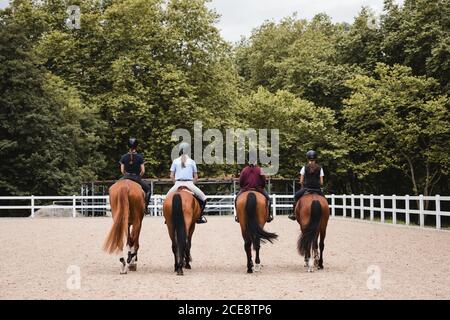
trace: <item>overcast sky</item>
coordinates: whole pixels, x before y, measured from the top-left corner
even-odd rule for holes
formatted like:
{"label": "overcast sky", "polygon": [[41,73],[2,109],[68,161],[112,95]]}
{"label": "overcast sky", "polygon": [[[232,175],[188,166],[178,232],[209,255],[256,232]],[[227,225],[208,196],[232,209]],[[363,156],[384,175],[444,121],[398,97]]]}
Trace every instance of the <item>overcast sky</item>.
{"label": "overcast sky", "polygon": [[[383,5],[383,0],[213,0],[207,4],[209,8],[214,8],[221,16],[218,26],[225,40],[233,42],[238,41],[242,35],[249,36],[252,30],[260,25],[266,20],[278,21],[282,18],[297,12],[299,18],[304,18],[311,19],[316,13],[324,12],[331,16],[334,22],[352,22],[354,18],[360,10],[362,6],[367,6],[373,9],[377,13],[381,13]],[[0,9],[8,5],[9,0],[0,0]],[[396,0],[397,3],[403,3],[403,0]]]}

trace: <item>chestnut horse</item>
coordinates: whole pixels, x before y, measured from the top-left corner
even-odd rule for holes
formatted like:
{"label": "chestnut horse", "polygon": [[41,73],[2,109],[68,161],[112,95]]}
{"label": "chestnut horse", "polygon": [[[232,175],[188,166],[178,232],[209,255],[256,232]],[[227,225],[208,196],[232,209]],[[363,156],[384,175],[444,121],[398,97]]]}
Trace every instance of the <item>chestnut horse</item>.
{"label": "chestnut horse", "polygon": [[[305,267],[308,267],[308,272],[313,272],[313,265],[319,269],[323,269],[323,260],[324,242],[326,234],[326,230],[329,217],[329,208],[327,200],[324,196],[312,193],[307,193],[300,198],[296,205],[295,212],[297,221],[300,225],[301,231],[298,241],[297,246],[299,254],[305,257]],[[319,259],[318,248],[320,246],[320,257]],[[320,242],[318,246],[318,240],[320,234]]]}
{"label": "chestnut horse", "polygon": [[196,220],[200,218],[201,209],[199,204],[192,193],[184,187],[181,187],[175,192],[168,194],[163,203],[163,212],[166,222],[170,238],[172,242],[172,251],[175,259],[174,270],[179,275],[183,275],[183,266],[187,269],[191,269],[190,263],[192,260],[190,253],[192,235],[195,229]]}
{"label": "chestnut horse", "polygon": [[261,267],[259,254],[260,246],[260,242],[269,241],[271,244],[278,236],[274,233],[267,232],[263,229],[268,217],[268,209],[266,205],[266,198],[260,193],[256,191],[245,191],[236,199],[236,213],[240,224],[242,236],[244,240],[244,247],[247,257],[247,273],[253,273],[253,265],[251,248],[253,243],[253,248],[256,252],[255,265],[254,271],[260,271]]}
{"label": "chestnut horse", "polygon": [[120,258],[121,266],[120,274],[126,274],[128,270],[132,271],[136,271],[137,267],[137,254],[139,247],[139,236],[144,215],[145,199],[144,192],[139,184],[128,179],[124,179],[118,181],[109,188],[109,196],[113,221],[113,224],[104,244],[104,250],[109,253],[117,253],[123,251],[124,241],[124,237],[128,238],[126,242],[128,254],[127,261],[122,257]]}

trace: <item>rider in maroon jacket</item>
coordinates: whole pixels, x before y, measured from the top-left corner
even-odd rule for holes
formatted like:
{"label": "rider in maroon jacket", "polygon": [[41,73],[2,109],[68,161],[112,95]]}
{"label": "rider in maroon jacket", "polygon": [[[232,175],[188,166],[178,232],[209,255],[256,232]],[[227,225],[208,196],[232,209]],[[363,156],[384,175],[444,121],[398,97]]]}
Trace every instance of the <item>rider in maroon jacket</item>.
{"label": "rider in maroon jacket", "polygon": [[[265,196],[267,200],[267,204],[269,212],[269,216],[266,222],[271,222],[273,219],[271,208],[271,202],[269,194],[264,189],[266,182],[266,176],[262,172],[261,168],[254,162],[248,165],[241,171],[239,179],[240,188],[241,188],[237,195],[236,194],[236,199],[242,193],[246,191],[254,190],[261,193]],[[238,221],[237,216],[236,217],[236,221]]]}

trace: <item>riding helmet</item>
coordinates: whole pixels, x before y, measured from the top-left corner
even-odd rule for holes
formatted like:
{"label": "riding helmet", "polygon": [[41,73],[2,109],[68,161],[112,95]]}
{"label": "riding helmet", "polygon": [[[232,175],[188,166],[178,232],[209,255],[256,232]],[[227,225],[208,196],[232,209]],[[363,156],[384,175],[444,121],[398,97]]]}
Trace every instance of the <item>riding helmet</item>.
{"label": "riding helmet", "polygon": [[310,160],[316,160],[317,158],[317,152],[313,150],[309,150],[306,154],[307,159]]}
{"label": "riding helmet", "polygon": [[182,154],[187,154],[189,152],[190,146],[187,142],[183,142],[179,145],[178,150],[179,148],[179,152],[180,156]]}
{"label": "riding helmet", "polygon": [[136,138],[130,138],[128,141],[128,147],[131,148],[137,148],[138,144],[138,142]]}

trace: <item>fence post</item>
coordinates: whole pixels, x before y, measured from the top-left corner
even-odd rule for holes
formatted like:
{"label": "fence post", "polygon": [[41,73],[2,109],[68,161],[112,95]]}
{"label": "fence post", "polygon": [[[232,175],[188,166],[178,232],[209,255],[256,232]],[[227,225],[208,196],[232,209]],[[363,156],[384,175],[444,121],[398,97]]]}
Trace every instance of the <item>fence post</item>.
{"label": "fence post", "polygon": [[273,218],[274,217],[276,217],[276,194],[273,194],[272,209]]}
{"label": "fence post", "polygon": [[355,199],[354,194],[351,194],[351,218],[354,218],[355,216]]}
{"label": "fence post", "polygon": [[158,212],[157,205],[158,197],[154,197],[153,200],[153,208],[152,213],[153,211],[153,215],[155,218],[158,214]]}
{"label": "fence post", "polygon": [[419,194],[419,211],[420,227],[424,227],[424,201],[422,193],[420,196]]}
{"label": "fence post", "polygon": [[384,196],[382,193],[380,196],[380,210],[381,222],[384,223],[385,221],[385,217],[384,202],[385,198],[384,200]]}
{"label": "fence post", "polygon": [[331,202],[332,216],[335,217],[335,196],[333,193],[331,196]]}
{"label": "fence post", "polygon": [[435,199],[435,203],[436,219],[436,227],[437,229],[441,229],[441,221],[440,208],[441,210],[440,201],[440,195],[436,195]]}
{"label": "fence post", "polygon": [[374,219],[374,195],[372,194],[370,194],[370,221],[373,221]]}
{"label": "fence post", "polygon": [[31,216],[33,219],[35,215],[34,210],[35,202],[34,195],[31,195]]}
{"label": "fence post", "polygon": [[76,195],[73,195],[72,198],[72,217],[75,218],[76,216]]}
{"label": "fence post", "polygon": [[411,196],[407,195],[405,197],[405,221],[406,225],[409,225],[410,223],[410,215],[409,211],[410,207],[410,197]]}
{"label": "fence post", "polygon": [[362,219],[363,221],[364,217],[364,195],[362,194],[360,194],[360,219]]}
{"label": "fence post", "polygon": [[396,197],[395,193],[392,197],[392,218],[394,226],[396,223],[397,225],[396,209]]}
{"label": "fence post", "polygon": [[345,193],[342,197],[342,201],[343,217],[346,217],[347,216],[346,212],[347,208],[346,203],[346,197]]}

